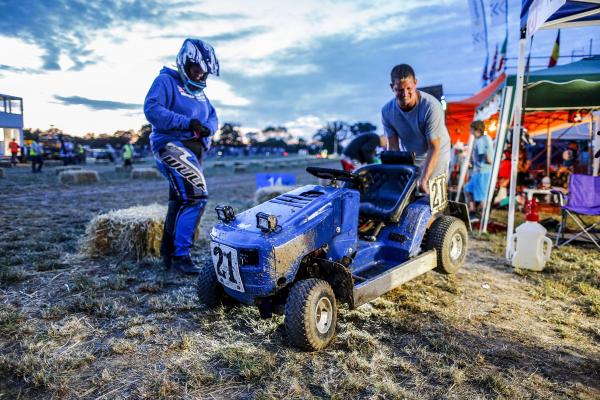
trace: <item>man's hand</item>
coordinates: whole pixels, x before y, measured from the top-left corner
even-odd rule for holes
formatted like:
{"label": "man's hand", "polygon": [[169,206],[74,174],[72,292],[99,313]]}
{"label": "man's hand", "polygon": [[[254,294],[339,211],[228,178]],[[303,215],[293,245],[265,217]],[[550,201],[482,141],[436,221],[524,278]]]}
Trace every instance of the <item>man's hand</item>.
{"label": "man's hand", "polygon": [[189,129],[194,133],[195,138],[199,139],[200,138],[208,137],[210,136],[212,132],[206,127],[201,124],[199,120],[195,119],[192,119],[190,123]]}

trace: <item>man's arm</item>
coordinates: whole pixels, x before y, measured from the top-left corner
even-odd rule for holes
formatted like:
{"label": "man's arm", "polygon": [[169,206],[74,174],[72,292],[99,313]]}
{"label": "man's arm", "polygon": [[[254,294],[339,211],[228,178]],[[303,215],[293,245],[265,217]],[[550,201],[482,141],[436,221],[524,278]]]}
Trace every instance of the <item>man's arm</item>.
{"label": "man's arm", "polygon": [[428,182],[437,164],[440,152],[440,138],[433,138],[429,140],[429,149],[426,160],[423,166],[423,169],[421,177],[419,181],[419,187],[422,193],[429,193]]}
{"label": "man's arm", "polygon": [[396,136],[388,136],[387,139],[387,150],[390,151],[398,151],[399,149],[399,138]]}
{"label": "man's arm", "polygon": [[387,139],[387,151],[399,151],[399,138],[393,126],[389,123],[384,115],[384,111],[382,109],[382,124],[385,135]]}

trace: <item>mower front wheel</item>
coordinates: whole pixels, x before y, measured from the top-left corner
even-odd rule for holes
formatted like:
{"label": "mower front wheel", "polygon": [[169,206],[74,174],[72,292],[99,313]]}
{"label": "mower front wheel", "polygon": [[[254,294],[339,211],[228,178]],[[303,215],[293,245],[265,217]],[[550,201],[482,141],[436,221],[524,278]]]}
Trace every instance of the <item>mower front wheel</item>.
{"label": "mower front wheel", "polygon": [[325,348],[334,337],[337,318],[337,307],[334,293],[329,283],[321,279],[311,278],[296,282],[289,293],[285,309],[285,329],[292,344],[304,350],[313,351]]}
{"label": "mower front wheel", "polygon": [[209,263],[202,263],[200,266],[200,271],[198,275],[197,285],[196,286],[198,299],[200,303],[205,305],[210,308],[216,307],[221,302],[223,295],[223,290],[218,281],[216,275],[213,265]]}

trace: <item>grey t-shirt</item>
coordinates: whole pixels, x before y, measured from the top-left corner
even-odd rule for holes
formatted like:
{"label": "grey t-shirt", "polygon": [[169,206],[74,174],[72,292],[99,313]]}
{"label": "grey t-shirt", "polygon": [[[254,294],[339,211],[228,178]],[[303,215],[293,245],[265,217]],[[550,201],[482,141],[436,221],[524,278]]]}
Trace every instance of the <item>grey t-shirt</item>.
{"label": "grey t-shirt", "polygon": [[427,93],[419,91],[420,98],[416,106],[409,111],[401,110],[395,97],[382,107],[382,124],[387,138],[398,136],[400,150],[415,152],[417,159],[417,165],[422,167],[425,160],[429,146],[428,141],[436,138],[440,138],[440,152],[437,163],[431,177],[448,173],[451,146],[450,139],[445,123],[445,116],[440,102],[434,97]]}

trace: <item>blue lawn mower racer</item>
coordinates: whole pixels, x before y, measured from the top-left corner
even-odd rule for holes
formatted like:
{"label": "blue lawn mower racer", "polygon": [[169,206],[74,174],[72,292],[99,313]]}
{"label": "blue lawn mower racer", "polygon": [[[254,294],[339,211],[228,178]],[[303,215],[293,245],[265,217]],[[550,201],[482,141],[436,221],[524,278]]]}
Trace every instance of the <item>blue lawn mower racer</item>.
{"label": "blue lawn mower racer", "polygon": [[281,195],[237,215],[230,206],[218,206],[216,210],[220,221],[211,230],[211,253],[214,265],[204,265],[198,279],[199,301],[211,307],[217,305],[222,295],[226,295],[242,303],[258,306],[262,317],[268,317],[274,312],[284,312],[287,336],[293,344],[305,350],[317,350],[326,347],[334,337],[338,302],[345,303],[352,309],[368,302],[412,279],[433,269],[445,273],[455,273],[462,265],[466,257],[469,221],[466,204],[447,201],[443,195],[441,204],[436,205],[430,200],[437,194],[421,195],[415,192],[420,172],[411,153],[399,152],[383,152],[381,164],[364,166],[351,173],[341,170],[308,166],[307,171],[316,177],[332,180],[331,186],[307,185]]}

